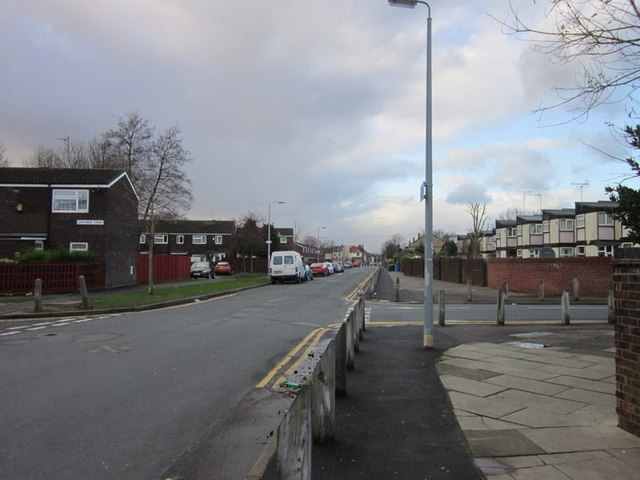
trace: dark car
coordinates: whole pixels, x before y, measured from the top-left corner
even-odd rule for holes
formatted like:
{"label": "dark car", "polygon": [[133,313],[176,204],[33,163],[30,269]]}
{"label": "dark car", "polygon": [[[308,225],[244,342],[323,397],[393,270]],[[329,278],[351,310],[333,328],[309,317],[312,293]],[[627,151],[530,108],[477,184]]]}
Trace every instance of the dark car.
{"label": "dark car", "polygon": [[190,274],[191,278],[215,278],[214,272],[209,262],[205,261],[197,261],[192,264],[190,268]]}

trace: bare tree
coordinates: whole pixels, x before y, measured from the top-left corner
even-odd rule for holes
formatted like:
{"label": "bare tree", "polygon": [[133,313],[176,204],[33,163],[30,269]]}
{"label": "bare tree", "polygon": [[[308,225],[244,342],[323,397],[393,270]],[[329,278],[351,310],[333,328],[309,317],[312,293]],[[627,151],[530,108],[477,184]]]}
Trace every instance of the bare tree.
{"label": "bare tree", "polygon": [[468,230],[469,250],[469,254],[470,258],[476,258],[480,257],[480,240],[487,222],[487,214],[486,203],[482,204],[476,202],[468,204],[467,211],[470,215],[472,219],[472,227]]}
{"label": "bare tree", "polygon": [[6,154],[6,147],[4,143],[0,142],[0,168],[5,167],[9,167],[9,159]]}
{"label": "bare tree", "polygon": [[[189,153],[183,148],[180,127],[174,126],[163,131],[153,142],[144,163],[136,166],[140,171],[136,187],[140,198],[142,220],[147,224],[151,239],[154,239],[156,219],[168,219],[181,217],[183,212],[188,209],[192,201],[192,194],[189,187],[191,183],[184,171],[184,165],[190,160]],[[153,240],[149,246],[149,283],[148,290],[149,294],[153,294]]]}
{"label": "bare tree", "polygon": [[105,153],[107,160],[110,164],[110,168],[121,168],[127,171],[128,175],[137,187],[137,183],[141,178],[150,154],[153,140],[153,129],[147,120],[141,117],[138,112],[126,114],[118,120],[117,128],[108,131],[103,135],[101,148]]}
{"label": "bare tree", "polygon": [[613,100],[613,95],[621,88],[628,89],[617,99],[632,98],[640,84],[640,2],[633,0],[546,0],[546,16],[552,26],[545,29],[534,28],[522,18],[510,0],[511,18],[500,22],[509,34],[524,34],[534,42],[537,51],[549,55],[556,61],[564,64],[579,62],[582,71],[580,76],[576,76],[576,85],[572,88],[556,88],[562,100],[555,106],[538,109],[542,111],[578,100],[583,103],[582,114],[586,115],[593,108],[607,101]]}
{"label": "bare tree", "polygon": [[63,168],[64,164],[62,159],[56,151],[51,148],[39,145],[36,150],[31,156],[23,162],[24,166],[35,168]]}

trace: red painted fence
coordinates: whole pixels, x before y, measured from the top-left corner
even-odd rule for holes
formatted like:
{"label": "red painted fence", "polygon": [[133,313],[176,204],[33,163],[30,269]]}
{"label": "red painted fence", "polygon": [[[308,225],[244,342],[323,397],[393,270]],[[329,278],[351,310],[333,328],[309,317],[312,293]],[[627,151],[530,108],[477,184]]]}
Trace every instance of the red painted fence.
{"label": "red painted fence", "polygon": [[42,264],[40,263],[8,264],[0,264],[0,294],[22,294],[33,292],[36,279],[41,278],[44,293],[55,293],[78,292],[80,288],[79,283],[79,276],[84,275],[88,289],[105,288],[105,264],[97,263]]}
{"label": "red painted fence", "polygon": [[[158,283],[185,279],[190,279],[190,265],[191,267],[190,257],[186,255],[176,255],[154,254],[154,282]],[[149,276],[149,254],[139,254],[137,262],[137,283],[147,283]]]}

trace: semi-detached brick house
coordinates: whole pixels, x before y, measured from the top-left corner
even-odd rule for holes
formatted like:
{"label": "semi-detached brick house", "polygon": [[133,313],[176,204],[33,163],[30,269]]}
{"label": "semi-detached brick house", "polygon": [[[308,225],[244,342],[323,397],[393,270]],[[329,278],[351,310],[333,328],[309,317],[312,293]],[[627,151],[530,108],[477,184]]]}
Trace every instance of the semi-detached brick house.
{"label": "semi-detached brick house", "polygon": [[110,287],[136,283],[135,269],[137,252],[137,219],[138,197],[128,175],[123,170],[90,169],[0,168],[0,258],[13,258],[16,254],[30,249],[47,250],[63,249],[73,251],[88,251],[93,253],[98,261],[105,263],[105,286]]}

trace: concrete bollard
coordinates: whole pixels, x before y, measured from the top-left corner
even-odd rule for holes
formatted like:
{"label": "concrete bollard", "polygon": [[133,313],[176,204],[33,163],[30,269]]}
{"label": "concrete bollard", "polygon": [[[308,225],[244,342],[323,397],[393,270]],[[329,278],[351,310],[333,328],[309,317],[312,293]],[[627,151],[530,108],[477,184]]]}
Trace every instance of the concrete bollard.
{"label": "concrete bollard", "polygon": [[467,280],[467,301],[468,303],[472,303],[472,284],[471,280]]}
{"label": "concrete bollard", "polygon": [[574,301],[579,301],[580,294],[579,292],[580,288],[579,287],[579,283],[578,279],[574,278],[573,281],[573,297]]}
{"label": "concrete bollard", "polygon": [[538,297],[539,301],[544,301],[545,297],[544,288],[544,280],[539,280],[538,287]]}
{"label": "concrete bollard", "polygon": [[277,457],[279,476],[279,480],[311,480],[311,472],[312,437],[311,416],[311,400],[310,387],[305,385],[298,391],[295,399],[278,428],[277,449]]}
{"label": "concrete bollard", "polygon": [[34,293],[34,311],[37,312],[41,312],[43,308],[42,307],[42,280],[38,278],[38,279],[35,280]]}
{"label": "concrete bollard", "polygon": [[86,282],[84,275],[80,275],[79,278],[80,289],[81,303],[83,309],[85,310],[89,309],[89,298],[87,289]]}
{"label": "concrete bollard", "polygon": [[613,290],[609,290],[607,305],[608,305],[608,323],[610,324],[614,324],[615,322],[615,311],[614,292]]}
{"label": "concrete bollard", "polygon": [[570,305],[569,300],[569,293],[566,291],[564,291],[561,298],[561,323],[564,325],[570,325],[570,314],[569,309]]}
{"label": "concrete bollard", "polygon": [[508,299],[509,285],[507,280],[504,280],[503,283],[502,291],[504,292],[504,296],[505,300]]}
{"label": "concrete bollard", "polygon": [[497,313],[497,325],[505,325],[505,302],[506,294],[504,290],[498,290]]}
{"label": "concrete bollard", "polygon": [[313,439],[320,442],[328,442],[334,439],[336,401],[335,400],[335,363],[334,359],[335,349],[335,345],[333,340],[325,340],[319,344],[313,351],[314,358],[319,359],[317,366],[314,368],[311,380],[311,394],[312,398],[311,405],[312,412],[311,415]]}
{"label": "concrete bollard", "polygon": [[395,295],[395,302],[399,302],[400,300],[400,291],[399,282],[399,278],[396,278]]}
{"label": "concrete bollard", "polygon": [[445,323],[445,307],[446,303],[445,298],[445,291],[440,289],[439,294],[439,299],[438,303],[439,309],[439,325],[444,327]]}
{"label": "concrete bollard", "polygon": [[345,396],[347,392],[347,339],[346,330],[347,328],[346,323],[343,322],[335,336],[335,383],[336,395],[341,396]]}

